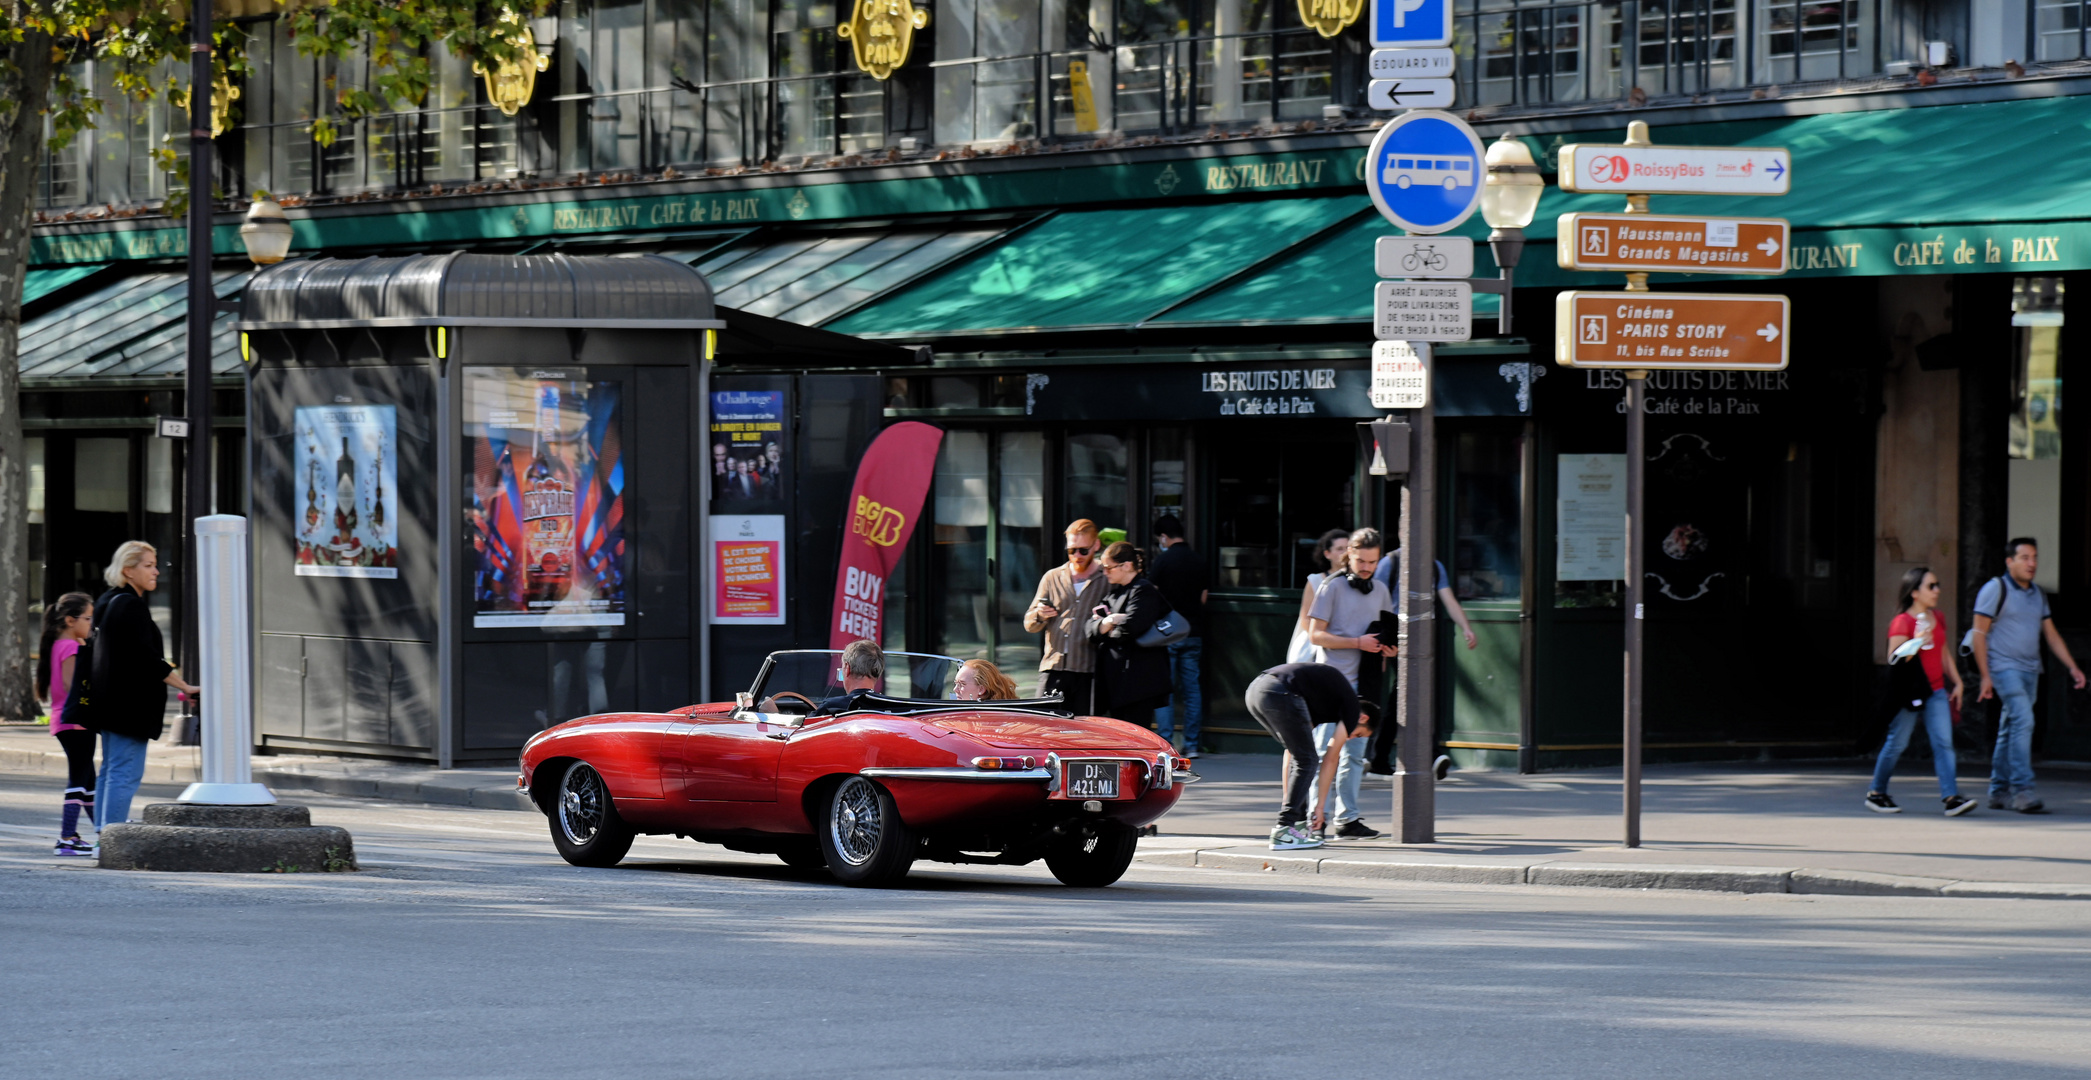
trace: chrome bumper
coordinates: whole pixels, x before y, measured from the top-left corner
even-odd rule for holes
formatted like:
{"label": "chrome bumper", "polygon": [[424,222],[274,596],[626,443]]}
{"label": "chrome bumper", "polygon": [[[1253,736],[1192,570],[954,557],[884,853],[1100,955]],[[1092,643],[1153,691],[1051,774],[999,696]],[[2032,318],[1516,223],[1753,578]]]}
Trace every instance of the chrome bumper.
{"label": "chrome bumper", "polygon": [[958,766],[945,767],[869,767],[860,770],[859,775],[876,778],[977,782],[1050,781],[1053,777],[1052,770],[1042,767],[1017,770],[987,770]]}

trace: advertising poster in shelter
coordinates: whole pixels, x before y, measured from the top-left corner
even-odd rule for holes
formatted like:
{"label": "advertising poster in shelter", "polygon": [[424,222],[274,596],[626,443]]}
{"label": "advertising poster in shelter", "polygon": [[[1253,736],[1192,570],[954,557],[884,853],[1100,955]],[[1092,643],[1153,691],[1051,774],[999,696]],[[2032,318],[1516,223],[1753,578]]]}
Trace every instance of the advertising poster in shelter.
{"label": "advertising poster in shelter", "polygon": [[725,390],[712,392],[709,463],[714,514],[744,513],[759,510],[779,511],[785,506],[786,446],[785,394],[781,391]]}
{"label": "advertising poster in shelter", "polygon": [[625,539],[623,531],[625,468],[621,444],[621,384],[589,379],[582,370],[468,369],[465,388],[464,419],[469,461],[466,533],[474,551],[473,624],[477,628],[619,626],[626,622]]}
{"label": "advertising poster in shelter", "polygon": [[786,623],[784,571],[785,519],[781,514],[713,518],[713,595],[712,622],[719,624],[780,625]]}
{"label": "advertising poster in shelter", "polygon": [[295,571],[296,576],[397,579],[398,506],[396,408],[390,405],[329,405],[300,407],[295,410],[295,479],[300,507],[296,533]]}

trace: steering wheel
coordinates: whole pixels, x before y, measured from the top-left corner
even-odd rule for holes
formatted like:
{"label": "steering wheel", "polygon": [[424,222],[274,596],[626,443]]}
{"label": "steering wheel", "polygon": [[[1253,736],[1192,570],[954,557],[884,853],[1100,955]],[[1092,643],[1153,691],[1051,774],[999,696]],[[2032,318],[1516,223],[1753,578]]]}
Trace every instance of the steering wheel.
{"label": "steering wheel", "polygon": [[786,691],[780,691],[772,694],[769,700],[772,705],[777,704],[781,699],[790,698],[806,703],[807,708],[803,715],[811,715],[819,710],[819,705],[807,696],[796,692]]}

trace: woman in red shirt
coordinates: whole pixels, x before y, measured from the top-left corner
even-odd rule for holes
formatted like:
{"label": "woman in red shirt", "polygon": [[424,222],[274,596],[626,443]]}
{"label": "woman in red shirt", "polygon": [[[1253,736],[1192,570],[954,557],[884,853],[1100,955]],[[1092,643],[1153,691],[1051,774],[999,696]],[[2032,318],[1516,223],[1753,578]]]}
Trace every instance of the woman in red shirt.
{"label": "woman in red shirt", "polygon": [[[1960,796],[1957,788],[1955,751],[1952,743],[1951,708],[1959,706],[1964,690],[1957,666],[1946,661],[1948,636],[1937,608],[1941,593],[1937,576],[1924,566],[1906,572],[1899,589],[1900,612],[1889,626],[1888,649],[1890,654],[1914,638],[1920,642],[1917,659],[1930,683],[1931,691],[1921,707],[1931,747],[1945,816],[1965,815],[1975,807],[1975,800]],[[1920,710],[1904,708],[1895,717],[1879,755],[1865,803],[1871,811],[1898,814],[1901,808],[1887,795],[1888,780],[1909,739]]]}

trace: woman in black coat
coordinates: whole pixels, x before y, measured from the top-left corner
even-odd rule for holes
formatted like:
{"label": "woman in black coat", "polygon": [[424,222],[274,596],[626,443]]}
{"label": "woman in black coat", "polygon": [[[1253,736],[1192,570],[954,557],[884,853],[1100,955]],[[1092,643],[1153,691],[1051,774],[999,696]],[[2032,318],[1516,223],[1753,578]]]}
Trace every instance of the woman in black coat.
{"label": "woman in black coat", "polygon": [[112,588],[96,602],[86,723],[101,733],[103,762],[97,784],[96,826],[125,823],[144,770],[147,744],[162,734],[168,686],[193,694],[197,692],[166,659],[163,638],[143,595],[157,588],[159,576],[156,549],[140,540],[121,544],[104,576]]}
{"label": "woman in black coat", "polygon": [[1169,612],[1170,606],[1158,588],[1143,576],[1144,556],[1136,546],[1120,540],[1105,550],[1100,563],[1110,588],[1087,622],[1087,634],[1096,647],[1096,698],[1101,714],[1139,725],[1152,725],[1154,710],[1168,704],[1171,684],[1166,648],[1141,648],[1136,640]]}

